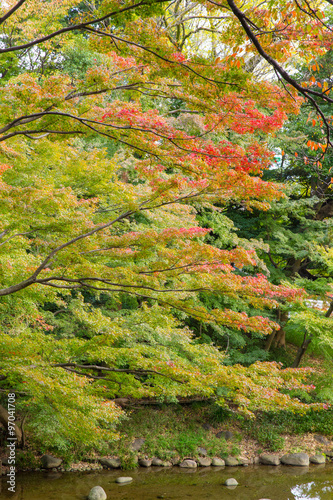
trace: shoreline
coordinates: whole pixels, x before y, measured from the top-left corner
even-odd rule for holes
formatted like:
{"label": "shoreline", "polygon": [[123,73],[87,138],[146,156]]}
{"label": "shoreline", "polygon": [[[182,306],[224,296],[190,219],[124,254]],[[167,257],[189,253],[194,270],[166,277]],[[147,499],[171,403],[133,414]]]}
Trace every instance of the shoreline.
{"label": "shoreline", "polygon": [[[282,466],[293,467],[313,467],[318,466],[333,465],[333,448],[325,453],[313,455],[309,455],[305,452],[293,453],[264,453],[248,458],[242,456],[236,457],[231,456],[223,458],[217,457],[200,456],[199,458],[187,457],[171,461],[163,461],[156,457],[151,458],[145,457],[138,457],[137,466],[132,468],[122,468],[119,457],[101,457],[90,461],[82,461],[73,463],[69,466],[65,466],[61,464],[57,467],[15,467],[15,474],[23,472],[50,472],[54,473],[81,472],[124,471],[130,470],[165,469],[178,468],[195,470],[196,469],[234,469],[239,467],[258,466],[266,467],[271,466],[278,467]],[[8,476],[11,470],[11,466],[1,463],[1,476]]]}

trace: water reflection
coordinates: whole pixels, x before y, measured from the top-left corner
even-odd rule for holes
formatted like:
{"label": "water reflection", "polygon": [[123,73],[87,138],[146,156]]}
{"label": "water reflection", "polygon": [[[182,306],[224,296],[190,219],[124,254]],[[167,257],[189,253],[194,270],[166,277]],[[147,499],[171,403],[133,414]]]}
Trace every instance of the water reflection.
{"label": "water reflection", "polygon": [[[113,500],[155,500],[160,497],[169,500],[222,500],[256,500],[265,498],[275,500],[333,500],[333,464],[328,464],[324,467],[292,467],[284,466],[272,467],[268,466],[262,467],[253,466],[245,467],[201,468],[190,472],[176,467],[167,470],[163,468],[155,468],[126,471],[125,475],[133,477],[133,483],[121,486],[115,483],[117,477],[124,475],[124,471],[113,471],[65,473],[53,473],[49,474],[39,473],[25,473],[17,474],[17,489],[16,494],[8,493],[5,477],[0,482],[0,500],[85,500],[92,486],[101,485],[107,493],[107,497]],[[232,477],[240,484],[234,489],[230,489],[224,485],[225,480]]]}
{"label": "water reflection", "polygon": [[321,485],[319,488],[314,481],[308,483],[294,486],[296,487],[291,488],[291,492],[294,496],[295,500],[321,500],[323,494],[332,493],[333,498],[333,484],[327,486]]}

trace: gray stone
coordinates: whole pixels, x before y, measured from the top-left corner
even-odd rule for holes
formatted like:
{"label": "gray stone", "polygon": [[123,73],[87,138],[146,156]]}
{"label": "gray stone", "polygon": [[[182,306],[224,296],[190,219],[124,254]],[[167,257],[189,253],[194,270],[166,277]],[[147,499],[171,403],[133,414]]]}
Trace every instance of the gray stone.
{"label": "gray stone", "polygon": [[309,464],[309,457],[307,454],[303,453],[296,453],[294,454],[287,454],[282,456],[281,459],[281,463],[286,464],[284,465],[303,466],[308,466]]}
{"label": "gray stone", "polygon": [[315,455],[310,457],[310,462],[314,464],[322,464],[326,462],[326,459],[324,455]]}
{"label": "gray stone", "polygon": [[163,465],[163,461],[160,459],[156,457],[155,456],[152,460],[152,465],[155,466],[161,466]]}
{"label": "gray stone", "polygon": [[314,439],[315,439],[320,443],[325,445],[329,445],[330,443],[330,441],[325,437],[321,435],[314,435]]}
{"label": "gray stone", "polygon": [[229,441],[233,439],[233,433],[229,431],[221,431],[216,434],[217,439],[218,438],[223,438],[227,441]]}
{"label": "gray stone", "polygon": [[50,455],[44,455],[41,457],[42,467],[45,468],[50,469],[59,467],[61,465],[62,461],[62,460],[57,458]]}
{"label": "gray stone", "polygon": [[207,451],[206,449],[202,447],[198,447],[197,450],[199,454],[205,457],[206,455],[207,457]]}
{"label": "gray stone", "polygon": [[109,468],[120,468],[121,466],[121,462],[119,458],[100,458],[99,460],[100,464]]}
{"label": "gray stone", "polygon": [[270,454],[261,454],[259,458],[259,463],[263,464],[264,465],[271,465],[276,466],[280,465],[280,460],[278,456]]}
{"label": "gray stone", "polygon": [[257,457],[254,457],[253,462],[254,465],[259,465],[260,461],[260,459],[257,455]]}
{"label": "gray stone", "polygon": [[225,461],[222,459],[218,457],[214,457],[212,460],[212,461],[211,465],[214,466],[225,466]]}
{"label": "gray stone", "polygon": [[246,466],[248,466],[250,464],[250,460],[244,457],[239,457],[238,459],[239,465]]}
{"label": "gray stone", "polygon": [[189,459],[185,459],[187,460],[183,460],[179,465],[179,467],[186,468],[197,468],[197,465],[196,461]]}
{"label": "gray stone", "polygon": [[107,496],[104,490],[101,486],[94,486],[90,491],[88,496],[88,500],[106,500],[107,498]]}
{"label": "gray stone", "polygon": [[211,465],[212,461],[210,458],[206,457],[199,457],[198,460],[198,465],[201,467],[207,467]]}
{"label": "gray stone", "polygon": [[228,478],[225,482],[224,484],[227,486],[237,486],[239,484],[236,479],[232,478]]}
{"label": "gray stone", "polygon": [[225,460],[225,465],[228,466],[238,466],[239,464],[238,460],[234,457],[227,457]]}
{"label": "gray stone", "polygon": [[153,460],[149,459],[140,458],[138,461],[139,465],[142,467],[150,467],[152,465],[152,461]]}
{"label": "gray stone", "polygon": [[135,451],[139,451],[141,449],[145,442],[145,439],[141,438],[136,438],[131,445],[132,450]]}
{"label": "gray stone", "polygon": [[331,451],[326,451],[325,453],[327,457],[333,458],[333,450],[329,450]]}
{"label": "gray stone", "polygon": [[163,466],[161,467],[172,467],[172,465],[173,465],[171,461],[163,461],[161,465]]}
{"label": "gray stone", "polygon": [[202,428],[207,431],[209,431],[213,429],[211,425],[207,423],[203,423],[205,424],[202,424]]}
{"label": "gray stone", "polygon": [[125,484],[130,482],[134,479],[131,477],[120,477],[116,478],[116,483],[121,484]]}

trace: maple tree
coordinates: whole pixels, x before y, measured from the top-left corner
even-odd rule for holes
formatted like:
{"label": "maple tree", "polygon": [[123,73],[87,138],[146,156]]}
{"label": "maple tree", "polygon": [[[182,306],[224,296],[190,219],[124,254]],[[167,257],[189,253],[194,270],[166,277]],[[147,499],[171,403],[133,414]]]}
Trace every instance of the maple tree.
{"label": "maple tree", "polygon": [[[225,354],[212,345],[197,343],[183,321],[188,316],[200,321],[264,335],[279,327],[263,312],[284,303],[304,300],[304,290],[292,286],[271,284],[256,250],[261,243],[239,240],[231,250],[209,244],[210,228],[200,227],[195,216],[199,206],[218,214],[227,203],[236,202],[244,209],[269,209],[269,203],[284,196],[281,185],[262,179],[262,172],[270,166],[274,155],[266,141],[282,127],[289,114],[298,114],[302,98],[308,98],[326,126],[326,150],[330,145],[330,123],[314,97],[330,103],[329,89],[319,92],[299,84],[280,65],[290,61],[296,36],[299,56],[306,59],[322,50],[317,39],[330,32],[322,9],[293,13],[294,2],[281,2],[280,10],[266,1],[265,8],[248,1],[241,10],[231,0],[220,5],[208,1],[195,4],[196,30],[187,28],[186,2],[177,2],[178,10],[162,1],[132,3],[61,1],[38,2],[22,0],[2,6],[0,54],[6,61],[0,93],[1,212],[0,243],[2,335],[1,340],[3,388],[12,385],[22,394],[21,410],[28,414],[41,442],[54,444],[54,431],[43,434],[43,422],[49,419],[64,438],[95,445],[109,433],[122,412],[112,399],[119,397],[174,399],[195,394],[211,396],[224,387],[225,396],[218,396],[219,405],[233,404],[246,415],[259,408],[286,408],[302,411],[309,407],[286,394],[292,386],[312,390],[301,381],[309,370],[282,370],[278,364],[258,363],[248,367],[224,365]],[[197,294],[204,291],[238,299],[263,313],[250,316],[236,308],[207,308]],[[287,87],[259,80],[244,66],[255,50],[287,83]],[[197,32],[215,35],[215,50],[225,47],[215,59],[195,48]],[[71,337],[56,334],[58,319],[68,312],[74,316],[80,331]],[[121,313],[123,296],[135,298],[139,307],[129,314]],[[91,307],[87,294],[106,304],[105,308]],[[206,24],[209,17],[224,20],[223,24]],[[182,25],[183,41],[173,34]],[[74,419],[79,427],[69,425]],[[166,20],[173,18],[171,28]]]}

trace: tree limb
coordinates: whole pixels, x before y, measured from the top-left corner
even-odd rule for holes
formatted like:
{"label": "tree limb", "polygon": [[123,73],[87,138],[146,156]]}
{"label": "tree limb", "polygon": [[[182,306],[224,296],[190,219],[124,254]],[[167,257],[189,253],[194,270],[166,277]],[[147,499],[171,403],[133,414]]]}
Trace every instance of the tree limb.
{"label": "tree limb", "polygon": [[[181,384],[184,384],[184,382],[178,379],[176,379],[168,375],[162,373],[155,370],[147,369],[123,369],[113,368],[96,365],[89,365],[73,363],[57,363],[50,366],[56,367],[60,367],[66,370],[72,371],[71,368],[74,368],[90,370],[101,372],[102,371],[119,373],[134,374],[140,375],[153,374],[168,378],[172,380]],[[91,376],[83,373],[79,373],[89,377]],[[95,379],[95,375],[90,377]],[[97,377],[100,378],[105,379],[105,377]]]}
{"label": "tree limb", "polygon": [[17,10],[28,0],[19,0],[17,4],[12,7],[5,15],[0,18],[0,24],[1,24],[7,19]]}
{"label": "tree limb", "polygon": [[[151,2],[147,2],[143,0],[137,3],[109,13],[102,17],[60,29],[48,35],[39,38],[25,44],[0,49],[0,54],[3,53],[18,51],[20,50],[29,48],[42,43],[51,39],[61,34],[76,30],[79,30],[96,23],[101,23],[101,22],[117,15],[128,11],[144,5],[151,5]],[[169,0],[154,0],[155,3],[164,3]]]}

